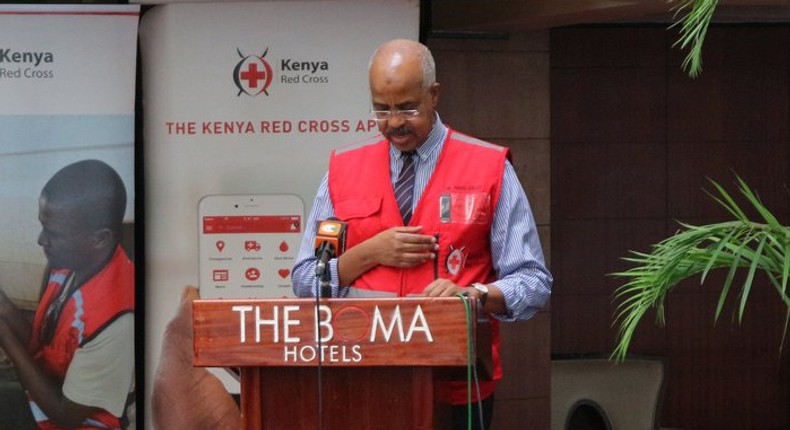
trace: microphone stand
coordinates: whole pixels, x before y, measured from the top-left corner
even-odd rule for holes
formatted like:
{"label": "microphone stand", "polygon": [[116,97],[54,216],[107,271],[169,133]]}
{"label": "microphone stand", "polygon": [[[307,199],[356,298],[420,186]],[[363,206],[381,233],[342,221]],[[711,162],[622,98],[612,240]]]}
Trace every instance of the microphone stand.
{"label": "microphone stand", "polygon": [[[329,268],[329,260],[335,256],[334,247],[326,241],[320,247],[316,253],[318,260],[316,266],[316,278],[320,283],[320,288],[316,293],[316,303],[315,312],[316,324],[318,324],[320,303],[320,298],[331,298],[331,274]],[[317,367],[318,389],[317,388],[318,416],[319,430],[323,430],[323,374],[322,370],[323,366],[323,356],[321,342],[321,333],[316,325],[318,357],[319,362]]]}
{"label": "microphone stand", "polygon": [[326,298],[330,298],[332,294],[331,291],[331,287],[330,283],[331,279],[330,272],[329,270],[325,270],[320,279],[321,280],[320,285],[320,291],[321,297]]}
{"label": "microphone stand", "polygon": [[329,260],[335,256],[334,248],[332,245],[325,242],[319,249],[317,253],[318,257],[318,261],[316,267],[316,277],[320,282],[320,289],[318,293],[318,297],[327,298],[331,298],[331,274],[329,268]]}

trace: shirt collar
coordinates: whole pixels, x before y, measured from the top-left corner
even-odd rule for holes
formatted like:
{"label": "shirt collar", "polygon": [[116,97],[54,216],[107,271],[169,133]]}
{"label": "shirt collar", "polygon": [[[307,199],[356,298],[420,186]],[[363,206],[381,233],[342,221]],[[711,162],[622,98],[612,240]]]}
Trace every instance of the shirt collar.
{"label": "shirt collar", "polygon": [[[421,160],[426,160],[435,152],[441,149],[447,135],[448,131],[447,127],[443,123],[440,118],[438,112],[435,112],[435,119],[434,124],[425,142],[416,149],[416,153]],[[390,145],[390,157],[400,157],[400,151],[394,145]]]}

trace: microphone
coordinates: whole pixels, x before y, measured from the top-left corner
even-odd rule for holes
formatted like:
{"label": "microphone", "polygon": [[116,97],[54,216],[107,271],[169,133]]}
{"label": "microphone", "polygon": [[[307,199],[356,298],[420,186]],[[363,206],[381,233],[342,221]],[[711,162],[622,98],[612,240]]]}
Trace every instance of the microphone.
{"label": "microphone", "polygon": [[346,229],[347,223],[333,217],[319,222],[316,228],[315,249],[315,255],[318,260],[316,266],[316,278],[322,281],[321,290],[321,296],[326,297],[331,296],[331,289],[329,285],[331,278],[328,268],[328,263],[330,259],[338,257],[344,252],[345,248]]}

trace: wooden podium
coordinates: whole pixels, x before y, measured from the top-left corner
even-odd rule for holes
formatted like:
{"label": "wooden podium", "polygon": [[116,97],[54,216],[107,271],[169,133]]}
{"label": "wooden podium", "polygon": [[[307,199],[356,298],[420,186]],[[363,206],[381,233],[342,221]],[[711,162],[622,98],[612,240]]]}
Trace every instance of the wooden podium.
{"label": "wooden podium", "polygon": [[465,380],[471,345],[480,353],[473,360],[490,370],[490,334],[485,316],[478,318],[476,301],[452,298],[320,299],[228,300],[199,300],[194,302],[194,361],[197,366],[241,368],[241,406],[242,422],[245,430],[294,430],[444,429],[449,423],[449,408],[437,398],[436,382],[445,379]]}

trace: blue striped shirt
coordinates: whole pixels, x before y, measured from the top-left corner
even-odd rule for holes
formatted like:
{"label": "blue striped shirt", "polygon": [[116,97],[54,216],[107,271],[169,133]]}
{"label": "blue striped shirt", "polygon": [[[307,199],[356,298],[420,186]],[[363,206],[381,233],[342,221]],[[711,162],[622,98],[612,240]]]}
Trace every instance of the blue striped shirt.
{"label": "blue striped shirt", "polygon": [[[495,211],[490,236],[492,261],[498,279],[494,283],[503,293],[508,313],[495,315],[499,319],[505,321],[529,319],[548,301],[553,279],[546,267],[533,215],[525,193],[510,162],[506,162],[503,178],[501,194]],[[437,115],[437,120],[425,143],[418,148],[415,163],[414,205],[418,202],[434,170],[448,131]],[[314,296],[319,288],[315,276],[316,259],[314,253],[315,231],[307,227],[292,275],[293,288],[296,295],[302,297]],[[325,174],[319,186],[313,206],[305,226],[314,226],[318,220],[323,220],[334,216],[334,208],[329,195],[328,174]],[[402,167],[403,161],[399,150],[390,145],[390,170],[393,185]],[[339,286],[337,271],[337,260],[333,258],[330,262],[332,277],[331,283],[333,296],[345,296],[348,288]]]}

